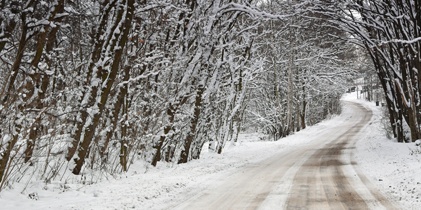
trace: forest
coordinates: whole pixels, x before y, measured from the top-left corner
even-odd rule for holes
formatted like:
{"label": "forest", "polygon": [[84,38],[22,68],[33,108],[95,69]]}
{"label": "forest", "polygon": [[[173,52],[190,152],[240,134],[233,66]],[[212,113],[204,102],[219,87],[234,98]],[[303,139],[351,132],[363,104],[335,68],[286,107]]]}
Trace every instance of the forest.
{"label": "forest", "polygon": [[209,145],[215,153],[222,154],[226,144],[236,145],[239,132],[256,131],[266,134],[270,140],[277,140],[321,121],[340,112],[340,97],[353,83],[353,79],[364,71],[376,74],[384,92],[392,134],[399,142],[412,141],[421,138],[420,94],[421,79],[418,75],[421,65],[421,3],[416,0],[346,0],[284,1],[264,0],[1,0],[0,8],[0,189],[31,179],[42,180],[46,183],[81,175],[80,180],[90,180],[94,177],[111,176],[129,171],[133,163],[142,161],[154,166],[161,163],[181,164],[199,158],[203,147]]}

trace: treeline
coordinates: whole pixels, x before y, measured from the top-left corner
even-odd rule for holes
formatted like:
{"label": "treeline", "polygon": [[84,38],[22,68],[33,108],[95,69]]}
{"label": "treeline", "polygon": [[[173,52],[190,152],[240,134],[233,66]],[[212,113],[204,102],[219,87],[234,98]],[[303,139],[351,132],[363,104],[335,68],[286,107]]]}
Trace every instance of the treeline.
{"label": "treeline", "polygon": [[[240,130],[254,125],[277,138],[284,136],[317,122],[329,115],[338,112],[339,101],[349,70],[344,71],[345,58],[344,43],[340,34],[332,38],[326,30],[335,30],[324,21],[317,23],[313,15],[305,16],[297,6],[254,1],[250,0],[157,0],[153,1],[137,0],[70,1],[66,0],[29,0],[23,1],[6,0],[0,2],[0,188],[27,177],[48,182],[74,174],[88,177],[97,172],[101,174],[116,174],[128,170],[134,161],[142,159],[155,166],[161,161],[183,163],[199,158],[205,142],[216,141],[216,152],[221,153],[226,142],[236,142]],[[311,27],[314,23],[324,27]]]}
{"label": "treeline", "polygon": [[420,75],[421,65],[421,2],[418,0],[396,0],[376,1],[372,0],[366,1],[352,0],[354,1],[337,1],[334,3],[320,2],[316,7],[320,13],[329,16],[332,22],[338,25],[353,36],[355,42],[364,48],[369,55],[374,65],[373,65],[385,94],[391,127],[394,136],[399,142],[414,141],[421,138],[421,101],[420,97],[421,89],[421,79]]}
{"label": "treeline", "polygon": [[247,119],[245,123],[251,127],[259,129],[271,135],[275,140],[305,128],[309,125],[313,125],[330,116],[340,113],[341,109],[340,99],[349,84],[353,84],[352,80],[356,75],[358,60],[356,47],[347,41],[349,36],[335,24],[330,22],[328,17],[309,9],[308,2],[297,1],[293,4],[288,1],[268,1],[262,8],[273,13],[295,14],[284,21],[268,20],[262,27],[261,31],[271,31],[258,40],[260,44],[259,54],[264,55],[266,60],[263,72],[254,79],[249,98],[250,104],[246,112]]}

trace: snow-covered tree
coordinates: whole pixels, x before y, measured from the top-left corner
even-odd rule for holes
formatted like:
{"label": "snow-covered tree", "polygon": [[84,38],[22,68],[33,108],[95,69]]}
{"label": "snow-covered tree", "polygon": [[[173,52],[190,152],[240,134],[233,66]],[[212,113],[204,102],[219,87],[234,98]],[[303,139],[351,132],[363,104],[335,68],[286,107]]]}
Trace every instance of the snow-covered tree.
{"label": "snow-covered tree", "polygon": [[273,20],[268,21],[263,24],[261,30],[266,32],[266,35],[261,37],[260,53],[266,56],[265,71],[255,81],[255,87],[252,92],[251,105],[248,110],[248,117],[255,123],[254,127],[259,127],[276,139],[284,136],[318,122],[330,115],[338,113],[340,109],[339,98],[346,88],[348,79],[352,76],[353,72],[350,65],[354,59],[352,46],[346,41],[347,35],[328,22],[327,17],[323,17],[311,11],[304,12],[309,5],[288,1],[282,2],[268,1],[263,7],[273,12],[280,11],[287,14],[296,14],[285,21]]}
{"label": "snow-covered tree", "polygon": [[[420,92],[419,77],[418,73],[421,68],[420,52],[421,48],[421,40],[420,36],[421,24],[419,12],[421,8],[420,2],[416,0],[403,1],[399,0],[377,1],[356,1],[316,2],[315,7],[320,12],[330,17],[332,22],[334,22],[351,34],[357,43],[365,48],[372,60],[378,77],[384,91],[389,112],[390,122],[392,126],[394,135],[400,143],[410,138],[413,142],[420,138]],[[407,136],[404,134],[407,132],[411,133]]]}
{"label": "snow-covered tree", "polygon": [[307,12],[308,4],[273,3],[274,7],[266,7],[271,1],[233,0],[102,0],[45,1],[39,0],[15,1],[15,0],[0,1],[0,187],[29,178],[50,182],[59,178],[70,179],[77,177],[84,181],[128,171],[132,163],[139,160],[155,166],[160,161],[183,163],[199,158],[204,144],[211,141],[216,143],[216,152],[222,153],[225,145],[235,143],[245,121],[251,121],[269,133],[280,137],[315,123],[337,111],[339,96],[349,72],[344,62],[348,52],[340,34],[322,18]]}

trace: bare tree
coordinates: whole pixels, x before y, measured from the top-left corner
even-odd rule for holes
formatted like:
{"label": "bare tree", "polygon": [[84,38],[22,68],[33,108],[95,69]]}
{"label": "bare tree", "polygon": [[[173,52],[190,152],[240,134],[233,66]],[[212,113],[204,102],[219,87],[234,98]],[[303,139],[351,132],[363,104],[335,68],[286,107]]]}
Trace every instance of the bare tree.
{"label": "bare tree", "polygon": [[[405,132],[410,132],[409,138],[414,141],[420,137],[420,119],[418,114],[420,110],[419,102],[420,94],[418,70],[420,69],[420,29],[421,27],[418,14],[421,7],[420,3],[415,0],[406,1],[394,0],[380,2],[378,1],[356,1],[344,2],[340,1],[333,3],[324,3],[315,7],[321,12],[330,16],[333,22],[335,22],[355,37],[355,42],[364,47],[371,58],[375,67],[377,75],[384,91],[389,112],[390,122],[393,129],[394,136],[401,142],[406,141]],[[409,131],[405,131],[407,126]]]}

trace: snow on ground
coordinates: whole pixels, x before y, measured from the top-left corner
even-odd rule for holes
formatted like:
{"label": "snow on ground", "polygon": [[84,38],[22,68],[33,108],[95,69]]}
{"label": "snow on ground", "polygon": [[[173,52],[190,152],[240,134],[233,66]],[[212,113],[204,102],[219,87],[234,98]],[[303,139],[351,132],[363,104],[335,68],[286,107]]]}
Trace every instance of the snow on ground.
{"label": "snow on ground", "polygon": [[[160,163],[157,168],[150,167],[142,162],[132,166],[130,172],[118,178],[91,185],[83,185],[57,182],[46,186],[40,182],[30,182],[26,190],[22,191],[26,183],[15,185],[13,189],[4,190],[0,195],[0,209],[7,209],[85,209],[164,209],[169,204],[184,200],[189,194],[193,195],[202,189],[214,186],[220,181],[242,167],[248,164],[253,164],[271,156],[275,152],[294,150],[294,148],[309,141],[309,137],[344,119],[337,116],[276,142],[260,140],[262,136],[256,133],[241,134],[240,139],[235,146],[229,145],[221,155],[210,152],[205,148],[201,158],[182,165]],[[421,147],[417,151],[415,144],[399,144],[384,137],[381,121],[381,110],[372,103],[357,100],[355,94],[347,94],[344,99],[364,104],[367,108],[372,109],[375,115],[370,125],[365,128],[361,134],[361,138],[356,146],[355,157],[370,181],[386,192],[392,201],[396,201],[409,209],[421,209],[420,199],[421,195]],[[410,154],[419,152],[419,154]]]}
{"label": "snow on ground", "polygon": [[[6,209],[100,209],[164,209],[168,202],[175,202],[186,197],[182,193],[190,191],[194,193],[200,189],[213,185],[236,170],[247,164],[253,164],[271,156],[275,152],[292,149],[301,144],[305,144],[314,133],[321,132],[331,124],[335,124],[334,120],[324,122],[276,142],[270,141],[261,141],[262,135],[255,133],[241,134],[239,142],[235,145],[228,145],[223,154],[219,155],[204,149],[201,159],[192,161],[187,164],[173,165],[159,163],[157,168],[150,167],[145,164],[139,164],[132,167],[131,171],[122,178],[92,185],[80,185],[61,183],[45,185],[41,183],[31,183],[29,187],[24,193],[20,193],[24,184],[19,184],[11,190],[1,192],[0,206]],[[29,194],[35,195],[36,199],[29,199]]]}
{"label": "snow on ground", "polygon": [[356,95],[352,94],[344,95],[344,100],[354,101],[362,104],[367,108],[372,110],[374,115],[370,124],[362,131],[360,140],[356,143],[356,151],[354,154],[358,164],[366,175],[370,182],[374,184],[389,197],[389,199],[398,203],[406,209],[421,209],[421,147],[415,145],[415,143],[397,143],[395,139],[387,139],[385,130],[383,126],[389,122],[382,114],[384,107],[378,106],[374,103],[356,99]]}

